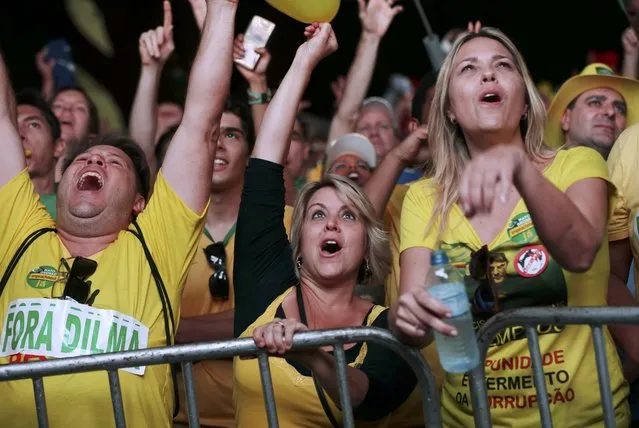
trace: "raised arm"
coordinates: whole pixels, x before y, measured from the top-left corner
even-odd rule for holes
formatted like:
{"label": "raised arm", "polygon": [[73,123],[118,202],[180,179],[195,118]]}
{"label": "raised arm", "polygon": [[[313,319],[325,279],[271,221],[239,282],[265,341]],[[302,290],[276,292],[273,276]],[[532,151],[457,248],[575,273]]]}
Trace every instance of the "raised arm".
{"label": "raised arm", "polygon": [[260,132],[257,138],[252,157],[283,165],[286,159],[290,143],[290,138],[299,104],[310,79],[313,70],[320,60],[337,49],[337,42],[330,24],[325,23],[308,26],[304,34],[311,39],[299,47],[291,66],[269,106],[265,114]]}
{"label": "raised arm", "polygon": [[4,57],[0,51],[0,139],[3,149],[0,158],[0,189],[18,174],[26,166],[23,149],[21,143],[20,137],[17,131],[16,110],[15,101],[7,69],[4,62]]}
{"label": "raised arm", "polygon": [[130,135],[141,147],[144,151],[153,176],[157,171],[157,161],[155,157],[155,137],[157,126],[157,115],[158,93],[161,75],[164,65],[174,50],[173,34],[172,13],[170,2],[166,0],[163,2],[164,12],[164,20],[163,25],[142,34],[139,41],[139,49],[141,61],[141,72],[131,112],[129,124]]}
{"label": "raised arm", "polygon": [[364,186],[364,190],[371,201],[379,217],[382,218],[384,214],[386,206],[401,173],[404,169],[412,164],[422,164],[427,161],[429,157],[428,150],[426,143],[428,133],[426,126],[420,126],[399,145],[392,150],[384,159]]}
{"label": "raised arm", "polygon": [[[248,84],[249,103],[251,106],[251,111],[256,135],[258,134],[267,108],[269,103],[268,94],[267,70],[271,59],[271,53],[265,48],[262,48],[254,50],[261,56],[254,70],[247,69],[241,65],[236,63],[236,67],[239,73],[244,77]],[[244,41],[244,34],[239,34],[236,39],[234,45],[234,59],[240,59],[245,56]]]}
{"label": "raised arm", "polygon": [[355,58],[347,76],[344,94],[336,113],[332,120],[328,141],[332,141],[340,136],[353,131],[359,109],[368,91],[374,70],[380,41],[387,31],[390,24],[395,16],[404,9],[400,6],[392,6],[397,0],[369,0],[367,5],[365,0],[358,0],[359,10],[359,16],[362,26],[362,32]]}
{"label": "raised arm", "polygon": [[238,2],[234,0],[209,0],[207,14],[199,49],[191,71],[183,119],[169,147],[161,171],[171,187],[192,210],[202,212],[206,205],[210,195],[213,152],[217,147],[209,141],[216,141],[219,130],[219,124],[229,90],[232,67],[232,55],[234,23]]}

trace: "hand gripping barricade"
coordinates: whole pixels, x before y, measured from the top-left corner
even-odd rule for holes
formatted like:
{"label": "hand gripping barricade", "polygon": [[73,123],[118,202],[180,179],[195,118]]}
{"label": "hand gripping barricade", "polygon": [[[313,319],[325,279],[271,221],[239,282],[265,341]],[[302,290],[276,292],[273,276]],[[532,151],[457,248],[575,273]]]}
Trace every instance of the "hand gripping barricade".
{"label": "hand gripping barricade", "polygon": [[[198,414],[192,369],[194,361],[256,355],[258,359],[269,428],[279,427],[267,352],[257,348],[250,337],[234,340],[131,351],[6,365],[0,366],[0,382],[21,379],[32,379],[39,428],[48,427],[48,421],[43,377],[94,371],[107,371],[116,428],[126,427],[118,369],[151,365],[182,363],[189,423],[190,427],[199,427]],[[350,328],[302,332],[295,335],[292,349],[315,348],[328,345],[334,345],[337,368],[341,407],[343,411],[343,426],[347,428],[355,426],[346,375],[344,344],[358,342],[372,342],[388,347],[405,360],[415,372],[422,395],[425,425],[431,428],[441,427],[439,395],[434,378],[427,364],[419,352],[402,344],[389,331],[370,327],[356,327]]]}
{"label": "hand gripping barricade", "polygon": [[[534,384],[539,405],[540,426],[546,428],[553,427],[547,395],[546,384],[542,367],[542,360],[537,329],[537,325],[591,325],[600,394],[606,428],[612,428],[616,426],[608,364],[606,352],[603,326],[607,324],[639,324],[639,307],[569,307],[561,308],[540,307],[509,310],[498,313],[486,322],[477,335],[481,361],[485,361],[488,347],[499,332],[508,327],[523,326],[526,333],[532,366]],[[486,384],[484,363],[471,372],[471,393],[475,424],[476,427],[492,427]]]}

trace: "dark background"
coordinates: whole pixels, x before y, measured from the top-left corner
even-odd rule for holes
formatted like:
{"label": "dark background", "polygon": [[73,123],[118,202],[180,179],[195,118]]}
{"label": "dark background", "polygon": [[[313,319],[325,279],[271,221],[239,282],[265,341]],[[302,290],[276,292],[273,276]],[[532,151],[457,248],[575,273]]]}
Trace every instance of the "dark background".
{"label": "dark background", "polygon": [[[613,50],[621,53],[620,36],[627,22],[616,0],[538,0],[534,1],[500,0],[420,0],[434,29],[441,37],[452,27],[465,26],[467,21],[479,19],[486,25],[500,28],[513,39],[523,54],[535,80],[548,80],[557,85],[584,67],[588,50]],[[40,86],[40,79],[34,64],[34,56],[51,38],[64,37],[72,45],[74,58],[112,93],[126,117],[132,101],[139,72],[138,38],[141,32],[162,24],[162,0],[94,0],[104,16],[115,53],[113,58],[106,58],[78,32],[67,15],[63,0],[0,0],[0,47],[3,51],[16,89]],[[417,79],[431,68],[421,41],[425,34],[412,0],[401,0],[405,10],[395,19],[382,43],[370,94],[382,94],[391,72],[399,72]],[[329,84],[337,75],[346,73],[353,58],[360,32],[356,0],[342,0],[340,10],[333,23],[340,45],[339,51],[321,64],[314,75],[306,96],[313,104],[310,110],[323,115],[330,115],[333,102]],[[277,26],[269,45],[274,58],[268,74],[271,85],[275,86],[283,76],[303,38],[303,26],[277,11],[261,0],[241,0],[236,31],[244,31],[251,17],[258,14],[275,22]],[[161,93],[161,99],[182,98],[189,66],[194,56],[199,36],[188,0],[172,0],[174,19],[176,51],[166,68]],[[242,78],[234,74],[234,91],[242,91]]]}

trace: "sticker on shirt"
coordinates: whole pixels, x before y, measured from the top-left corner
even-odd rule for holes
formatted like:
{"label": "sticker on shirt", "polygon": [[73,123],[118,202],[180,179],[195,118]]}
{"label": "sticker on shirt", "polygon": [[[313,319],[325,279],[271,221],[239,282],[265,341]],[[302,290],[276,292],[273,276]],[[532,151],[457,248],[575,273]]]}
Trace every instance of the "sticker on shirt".
{"label": "sticker on shirt", "polygon": [[[97,309],[68,300],[50,299],[18,299],[11,302],[5,315],[0,342],[0,356],[9,356],[20,354],[53,358],[62,358],[104,353],[145,349],[148,345],[148,327],[131,317],[112,310]],[[141,376],[145,371],[145,367],[122,368],[122,370]]]}
{"label": "sticker on shirt", "polygon": [[544,246],[538,245],[539,246],[527,247],[521,250],[515,259],[515,271],[521,276],[527,278],[532,278],[541,275],[547,267],[549,263],[549,256]]}
{"label": "sticker on shirt", "polygon": [[46,289],[52,287],[57,282],[65,278],[66,274],[60,272],[55,268],[51,266],[41,266],[34,269],[29,272],[26,277],[26,281],[29,286],[36,289]]}
{"label": "sticker on shirt", "polygon": [[510,240],[520,244],[524,244],[532,242],[538,237],[531,217],[529,213],[525,212],[518,215],[511,219],[507,227],[507,234]]}

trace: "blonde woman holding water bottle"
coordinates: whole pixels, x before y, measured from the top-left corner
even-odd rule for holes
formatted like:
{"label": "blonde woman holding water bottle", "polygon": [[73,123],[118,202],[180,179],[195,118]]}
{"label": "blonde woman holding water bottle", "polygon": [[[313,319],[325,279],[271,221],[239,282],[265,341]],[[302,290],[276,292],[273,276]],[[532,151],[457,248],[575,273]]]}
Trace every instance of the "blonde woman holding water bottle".
{"label": "blonde woman holding water bottle", "polygon": [[[572,306],[605,305],[609,272],[606,226],[609,207],[614,197],[603,158],[592,149],[582,147],[554,152],[543,143],[545,110],[523,60],[513,43],[502,32],[486,28],[461,36],[455,44],[440,71],[429,119],[429,141],[434,167],[432,178],[412,183],[404,201],[401,222],[401,296],[390,312],[390,326],[403,341],[420,346],[432,341],[432,331],[446,339],[444,349],[439,350],[443,366],[449,368],[441,398],[445,426],[456,427],[474,426],[468,377],[455,371],[474,365],[472,344],[455,343],[455,338],[468,341],[455,325],[468,307],[475,331],[497,311],[528,306]],[[538,330],[551,411],[555,426],[568,427],[603,426],[593,346],[588,326],[552,326]],[[537,427],[540,422],[524,330],[510,329],[500,333],[489,349],[485,365],[492,419],[495,426]],[[607,333],[606,343],[617,426],[628,426],[627,387],[612,341]],[[461,273],[468,302],[460,306],[451,291],[456,281],[437,279],[437,271],[448,263]],[[433,253],[438,264],[429,275]]]}

